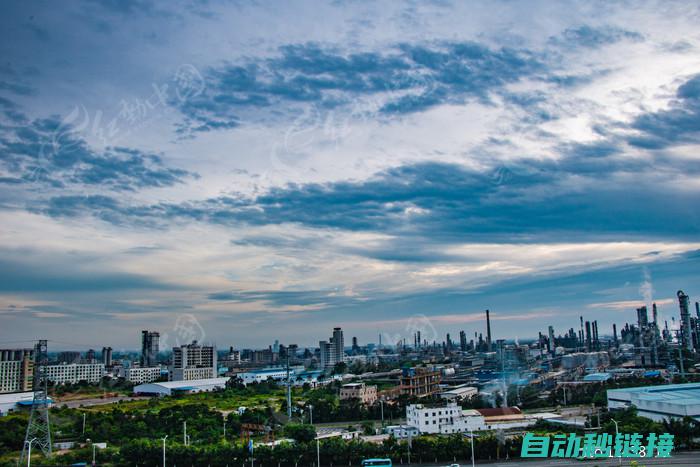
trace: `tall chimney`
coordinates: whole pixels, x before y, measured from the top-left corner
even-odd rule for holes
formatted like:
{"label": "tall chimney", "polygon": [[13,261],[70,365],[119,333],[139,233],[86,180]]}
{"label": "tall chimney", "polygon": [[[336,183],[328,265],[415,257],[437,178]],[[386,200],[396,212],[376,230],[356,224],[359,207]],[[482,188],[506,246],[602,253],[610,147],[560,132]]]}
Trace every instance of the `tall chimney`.
{"label": "tall chimney", "polygon": [[490,313],[488,309],[486,311],[487,332],[487,351],[490,352],[492,351],[492,339],[490,321]]}

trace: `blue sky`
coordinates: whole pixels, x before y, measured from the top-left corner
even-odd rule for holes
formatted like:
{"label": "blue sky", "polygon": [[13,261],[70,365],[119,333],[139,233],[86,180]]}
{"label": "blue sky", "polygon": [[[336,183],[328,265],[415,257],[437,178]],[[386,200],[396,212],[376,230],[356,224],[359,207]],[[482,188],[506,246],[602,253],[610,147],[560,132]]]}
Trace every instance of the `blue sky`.
{"label": "blue sky", "polygon": [[200,339],[222,346],[263,346],[275,340],[311,346],[339,324],[362,342],[408,338],[419,327],[442,341],[445,333],[484,331],[483,309],[491,308],[497,337],[529,338],[553,324],[558,334],[577,324],[579,314],[599,321],[602,334],[635,317],[634,307],[656,300],[664,320],[677,315],[676,290],[684,289],[694,302],[700,298],[700,37],[700,6],[695,2],[394,2],[380,6],[369,2],[91,1],[68,2],[6,2],[0,24],[0,275],[0,342],[48,337],[56,347],[137,348],[140,329],[160,330],[173,344],[179,320],[196,321]]}

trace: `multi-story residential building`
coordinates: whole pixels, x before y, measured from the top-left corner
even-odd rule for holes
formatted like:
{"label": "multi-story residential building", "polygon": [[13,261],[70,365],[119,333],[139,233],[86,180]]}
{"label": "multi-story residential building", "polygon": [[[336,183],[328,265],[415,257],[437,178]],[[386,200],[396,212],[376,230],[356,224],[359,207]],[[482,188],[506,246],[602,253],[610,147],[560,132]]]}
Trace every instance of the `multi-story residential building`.
{"label": "multi-story residential building", "polygon": [[138,384],[148,383],[156,381],[161,377],[161,367],[132,367],[130,368],[122,368],[120,371],[120,376],[125,378],[127,381]]}
{"label": "multi-story residential building", "polygon": [[68,364],[73,363],[79,363],[81,358],[80,352],[76,351],[63,351],[58,353],[57,358],[57,363],[64,363]]}
{"label": "multi-story residential building", "polygon": [[417,397],[427,397],[438,393],[440,389],[439,385],[441,381],[441,376],[440,371],[422,367],[417,367],[413,368],[404,368],[401,377],[401,386],[402,394]]}
{"label": "multi-story residential building", "polygon": [[331,368],[335,366],[335,361],[333,357],[332,346],[329,342],[325,341],[319,341],[320,357],[320,368],[324,369]]}
{"label": "multi-story residential building", "polygon": [[367,385],[364,383],[351,383],[341,386],[340,393],[340,400],[358,399],[362,404],[371,405],[377,401],[377,386],[371,385]]}
{"label": "multi-story residential building", "polygon": [[101,354],[102,362],[105,366],[106,367],[112,367],[113,363],[112,358],[112,350],[114,350],[110,347],[103,347],[102,350]]}
{"label": "multi-story residential building", "polygon": [[345,362],[344,339],[342,328],[337,327],[333,329],[333,334],[329,341],[319,341],[320,355],[320,364],[321,368],[326,369],[333,368],[338,363]]}
{"label": "multi-story residential building", "polygon": [[203,346],[198,344],[196,340],[190,344],[173,348],[172,363],[170,371],[170,381],[176,381],[215,378],[217,375],[217,354],[215,346]]}
{"label": "multi-story residential building", "polygon": [[455,403],[449,403],[443,406],[432,406],[420,404],[412,404],[406,407],[406,425],[414,427],[422,434],[447,434],[481,430],[486,429],[485,419],[480,413],[474,410],[465,410]]}
{"label": "multi-story residential building", "polygon": [[33,387],[33,373],[34,369],[33,358],[34,353],[33,349],[0,349],[0,393],[6,393],[27,391],[31,391]]}
{"label": "multi-story residential building", "polygon": [[62,364],[48,365],[45,369],[47,380],[54,382],[56,384],[67,384],[65,383],[75,384],[84,381],[91,383],[99,383],[104,375],[105,366],[101,363],[85,364],[74,363],[70,364]]}
{"label": "multi-story residential building", "polygon": [[142,342],[140,363],[141,367],[156,367],[158,364],[159,340],[159,333],[146,330],[142,330]]}

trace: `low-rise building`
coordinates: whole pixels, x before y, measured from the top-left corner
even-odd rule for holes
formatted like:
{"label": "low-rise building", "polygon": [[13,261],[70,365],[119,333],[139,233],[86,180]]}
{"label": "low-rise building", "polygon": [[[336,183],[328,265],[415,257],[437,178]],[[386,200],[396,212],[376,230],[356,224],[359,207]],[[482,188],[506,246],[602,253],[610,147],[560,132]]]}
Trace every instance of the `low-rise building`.
{"label": "low-rise building", "polygon": [[132,367],[130,368],[122,368],[120,371],[120,376],[125,378],[127,381],[138,384],[156,381],[161,378],[162,372],[160,367]]}
{"label": "low-rise building", "polygon": [[478,388],[472,386],[466,385],[461,385],[459,386],[450,387],[439,394],[441,398],[447,401],[454,402],[458,402],[464,400],[470,399],[478,394]]}
{"label": "low-rise building", "polygon": [[[267,381],[269,379],[277,381],[285,380],[287,377],[287,368],[265,368],[252,370],[238,374],[237,377],[241,379],[244,384],[258,383]],[[294,379],[295,375],[295,369],[290,369],[290,378]]]}
{"label": "low-rise building", "polygon": [[688,416],[700,422],[700,383],[689,383],[683,384],[658,385],[607,390],[608,409],[612,410],[628,408],[632,406],[636,407],[638,415],[660,422],[671,419],[678,419]]}
{"label": "low-rise building", "polygon": [[371,405],[377,401],[377,386],[371,385],[367,385],[364,383],[348,383],[341,386],[340,393],[340,400],[358,399],[362,404]]}
{"label": "low-rise building", "polygon": [[419,367],[413,368],[404,368],[401,377],[401,386],[402,394],[415,397],[424,397],[431,396],[439,392],[439,386],[441,379],[441,375],[440,371],[429,368]]}
{"label": "low-rise building", "polygon": [[455,403],[446,403],[448,404],[435,406],[420,404],[413,404],[406,407],[406,425],[414,427],[422,434],[444,434],[461,433],[472,431],[482,430],[486,428],[484,417],[478,412],[474,410],[465,410]]}
{"label": "low-rise building", "polygon": [[75,363],[70,364],[61,364],[49,365],[45,367],[45,373],[47,380],[57,384],[75,384],[84,381],[90,383],[99,383],[102,379],[105,373],[105,369],[104,364],[100,363],[81,364]]}
{"label": "low-rise building", "polygon": [[393,425],[385,427],[384,431],[392,436],[397,439],[406,439],[410,437],[417,437],[420,433],[417,427],[407,425]]}
{"label": "low-rise building", "polygon": [[186,393],[209,392],[224,389],[229,378],[208,378],[210,379],[183,381],[176,381],[156,382],[137,385],[133,389],[133,394],[154,395],[163,396],[175,393]]}

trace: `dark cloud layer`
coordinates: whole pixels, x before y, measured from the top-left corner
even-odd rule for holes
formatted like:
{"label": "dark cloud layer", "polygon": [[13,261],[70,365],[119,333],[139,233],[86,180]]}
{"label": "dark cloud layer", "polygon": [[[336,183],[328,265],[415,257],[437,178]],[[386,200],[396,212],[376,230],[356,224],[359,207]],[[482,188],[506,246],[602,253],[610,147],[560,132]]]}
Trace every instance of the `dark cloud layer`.
{"label": "dark cloud layer", "polygon": [[0,168],[9,176],[3,177],[4,183],[36,183],[64,189],[73,185],[99,186],[106,189],[131,191],[143,188],[170,186],[196,175],[181,169],[168,168],[159,155],[123,147],[108,147],[100,151],[89,146],[72,125],[65,123],[56,116],[38,119],[27,119],[12,101],[0,97],[0,105],[5,121],[0,126]]}
{"label": "dark cloud layer", "polygon": [[386,52],[359,52],[347,53],[317,44],[300,44],[281,47],[278,57],[211,68],[206,74],[207,88],[202,94],[181,104],[180,109],[187,119],[190,129],[203,131],[236,127],[251,109],[269,108],[271,115],[282,102],[287,106],[303,103],[313,103],[324,108],[331,108],[348,104],[357,96],[377,96],[380,113],[413,113],[444,103],[461,103],[469,99],[488,101],[489,94],[525,77],[540,77],[546,74],[547,68],[538,55],[525,49],[501,48],[493,49],[476,42],[444,42],[435,44],[400,44]]}

